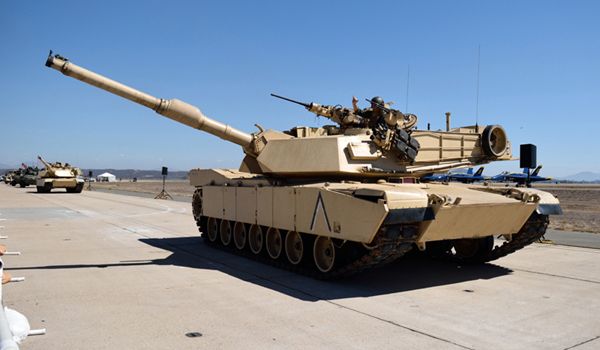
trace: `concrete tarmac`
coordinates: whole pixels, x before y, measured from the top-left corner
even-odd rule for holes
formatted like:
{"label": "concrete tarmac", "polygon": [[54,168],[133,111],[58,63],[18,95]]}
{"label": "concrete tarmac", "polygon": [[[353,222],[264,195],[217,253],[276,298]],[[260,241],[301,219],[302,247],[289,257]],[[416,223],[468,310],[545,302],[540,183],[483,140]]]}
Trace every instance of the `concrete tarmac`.
{"label": "concrete tarmac", "polygon": [[584,232],[563,231],[548,229],[544,237],[549,240],[551,240],[554,244],[561,245],[590,248],[600,249],[600,234]]}
{"label": "concrete tarmac", "polygon": [[495,262],[479,266],[461,266],[413,257],[341,281],[323,282],[300,276],[207,247],[199,237],[188,203],[158,200],[98,192],[37,194],[32,187],[23,189],[0,185],[0,234],[9,238],[0,242],[23,255],[3,257],[6,269],[14,276],[25,276],[27,281],[3,285],[4,304],[26,315],[33,328],[47,328],[47,335],[27,337],[21,349],[315,349],[600,349],[600,250],[556,245],[535,244]]}

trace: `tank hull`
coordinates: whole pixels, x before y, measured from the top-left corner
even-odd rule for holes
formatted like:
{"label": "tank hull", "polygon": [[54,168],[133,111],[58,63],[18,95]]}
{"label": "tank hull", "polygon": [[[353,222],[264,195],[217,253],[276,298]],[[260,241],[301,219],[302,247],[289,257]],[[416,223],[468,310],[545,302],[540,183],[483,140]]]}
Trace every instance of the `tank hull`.
{"label": "tank hull", "polygon": [[[272,260],[296,269],[300,262],[311,274],[324,278],[337,277],[364,270],[357,262],[363,261],[367,267],[377,266],[397,259],[413,247],[426,251],[428,247],[446,257],[460,260],[485,262],[500,257],[500,253],[494,246],[488,247],[494,236],[504,237],[507,243],[513,242],[514,247],[501,250],[520,249],[523,245],[516,238],[525,231],[539,238],[545,231],[548,215],[561,211],[558,202],[553,196],[541,191],[521,188],[495,188],[481,185],[415,184],[385,182],[371,183],[344,181],[290,183],[232,170],[192,170],[190,176],[191,182],[197,188],[193,201],[194,217],[203,235],[210,244],[229,248],[238,253],[247,253],[249,242],[255,243],[249,256],[259,256],[266,251]],[[302,251],[295,254],[285,243],[290,240],[302,241]],[[529,228],[535,222],[535,229]]]}
{"label": "tank hull", "polygon": [[18,181],[16,181],[16,184],[23,188],[31,185],[35,185],[36,183],[36,175],[24,175],[19,177]]}
{"label": "tank hull", "polygon": [[54,189],[66,189],[67,192],[72,193],[81,193],[83,189],[85,180],[73,177],[68,178],[38,178],[36,182],[37,191],[40,193],[46,193],[50,192]]}

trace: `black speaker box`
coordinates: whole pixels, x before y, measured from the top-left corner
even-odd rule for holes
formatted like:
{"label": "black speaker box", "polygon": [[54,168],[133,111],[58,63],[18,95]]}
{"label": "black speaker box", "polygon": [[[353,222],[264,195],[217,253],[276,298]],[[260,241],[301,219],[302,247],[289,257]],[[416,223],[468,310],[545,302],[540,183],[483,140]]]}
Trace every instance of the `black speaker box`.
{"label": "black speaker box", "polygon": [[168,174],[168,168],[166,167],[162,167],[162,174],[163,176],[167,176]]}
{"label": "black speaker box", "polygon": [[521,144],[520,147],[520,168],[526,168],[533,169],[537,167],[537,162],[536,157],[537,149],[535,145],[531,144]]}

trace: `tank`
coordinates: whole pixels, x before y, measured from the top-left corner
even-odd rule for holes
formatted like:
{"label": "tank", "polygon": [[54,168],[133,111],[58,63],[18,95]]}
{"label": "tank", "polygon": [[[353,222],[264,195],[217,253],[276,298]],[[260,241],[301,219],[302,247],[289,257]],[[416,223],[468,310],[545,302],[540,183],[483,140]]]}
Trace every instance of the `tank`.
{"label": "tank", "polygon": [[4,178],[3,180],[5,184],[11,184],[13,176],[14,176],[15,172],[14,169],[13,171],[9,171],[5,173]]}
{"label": "tank", "polygon": [[419,177],[431,172],[512,159],[511,144],[504,129],[498,125],[460,127],[441,131],[416,130],[417,116],[381,106],[386,111],[374,126],[367,127],[364,118],[349,108],[300,102],[307,110],[330,119],[337,124],[324,127],[295,127],[285,131],[266,130],[257,125],[258,131],[247,133],[207,117],[196,107],[177,99],[160,99],[75,65],[66,58],[50,53],[45,65],[64,74],[149,108],[161,115],[239,145],[245,155],[239,169],[194,169],[190,171],[190,183],[196,188],[192,201],[193,217],[206,244],[316,278],[327,279],[343,277],[392,262],[415,248],[435,257],[470,263],[482,263],[496,259],[518,250],[540,238],[545,232],[550,216],[561,212],[558,200],[551,194],[535,189],[466,184],[419,183]]}
{"label": "tank", "polygon": [[36,185],[36,178],[38,174],[38,168],[31,167],[24,164],[23,163],[20,169],[15,170],[10,178],[10,184],[13,186],[19,185],[22,188],[32,185]]}
{"label": "tank", "polygon": [[39,172],[36,182],[37,190],[38,193],[49,193],[52,189],[63,188],[69,193],[81,193],[84,186],[84,181],[81,177],[82,173],[80,169],[72,166],[68,163],[64,164],[60,162],[50,163],[46,161],[40,156],[37,158],[44,164],[45,168]]}

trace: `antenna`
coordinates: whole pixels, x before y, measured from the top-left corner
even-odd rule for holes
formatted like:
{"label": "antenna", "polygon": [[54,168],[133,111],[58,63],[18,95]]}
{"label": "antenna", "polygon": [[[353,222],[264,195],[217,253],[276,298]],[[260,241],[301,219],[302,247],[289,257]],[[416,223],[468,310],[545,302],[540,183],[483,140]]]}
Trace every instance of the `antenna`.
{"label": "antenna", "polygon": [[481,45],[479,43],[478,48],[478,61],[477,70],[476,99],[476,125],[475,123],[476,128],[476,132],[478,132],[478,112],[479,98],[479,94],[480,74],[480,47]]}
{"label": "antenna", "polygon": [[406,95],[406,99],[405,112],[408,112],[409,91],[410,75],[410,65],[408,65],[407,74],[407,80]]}

